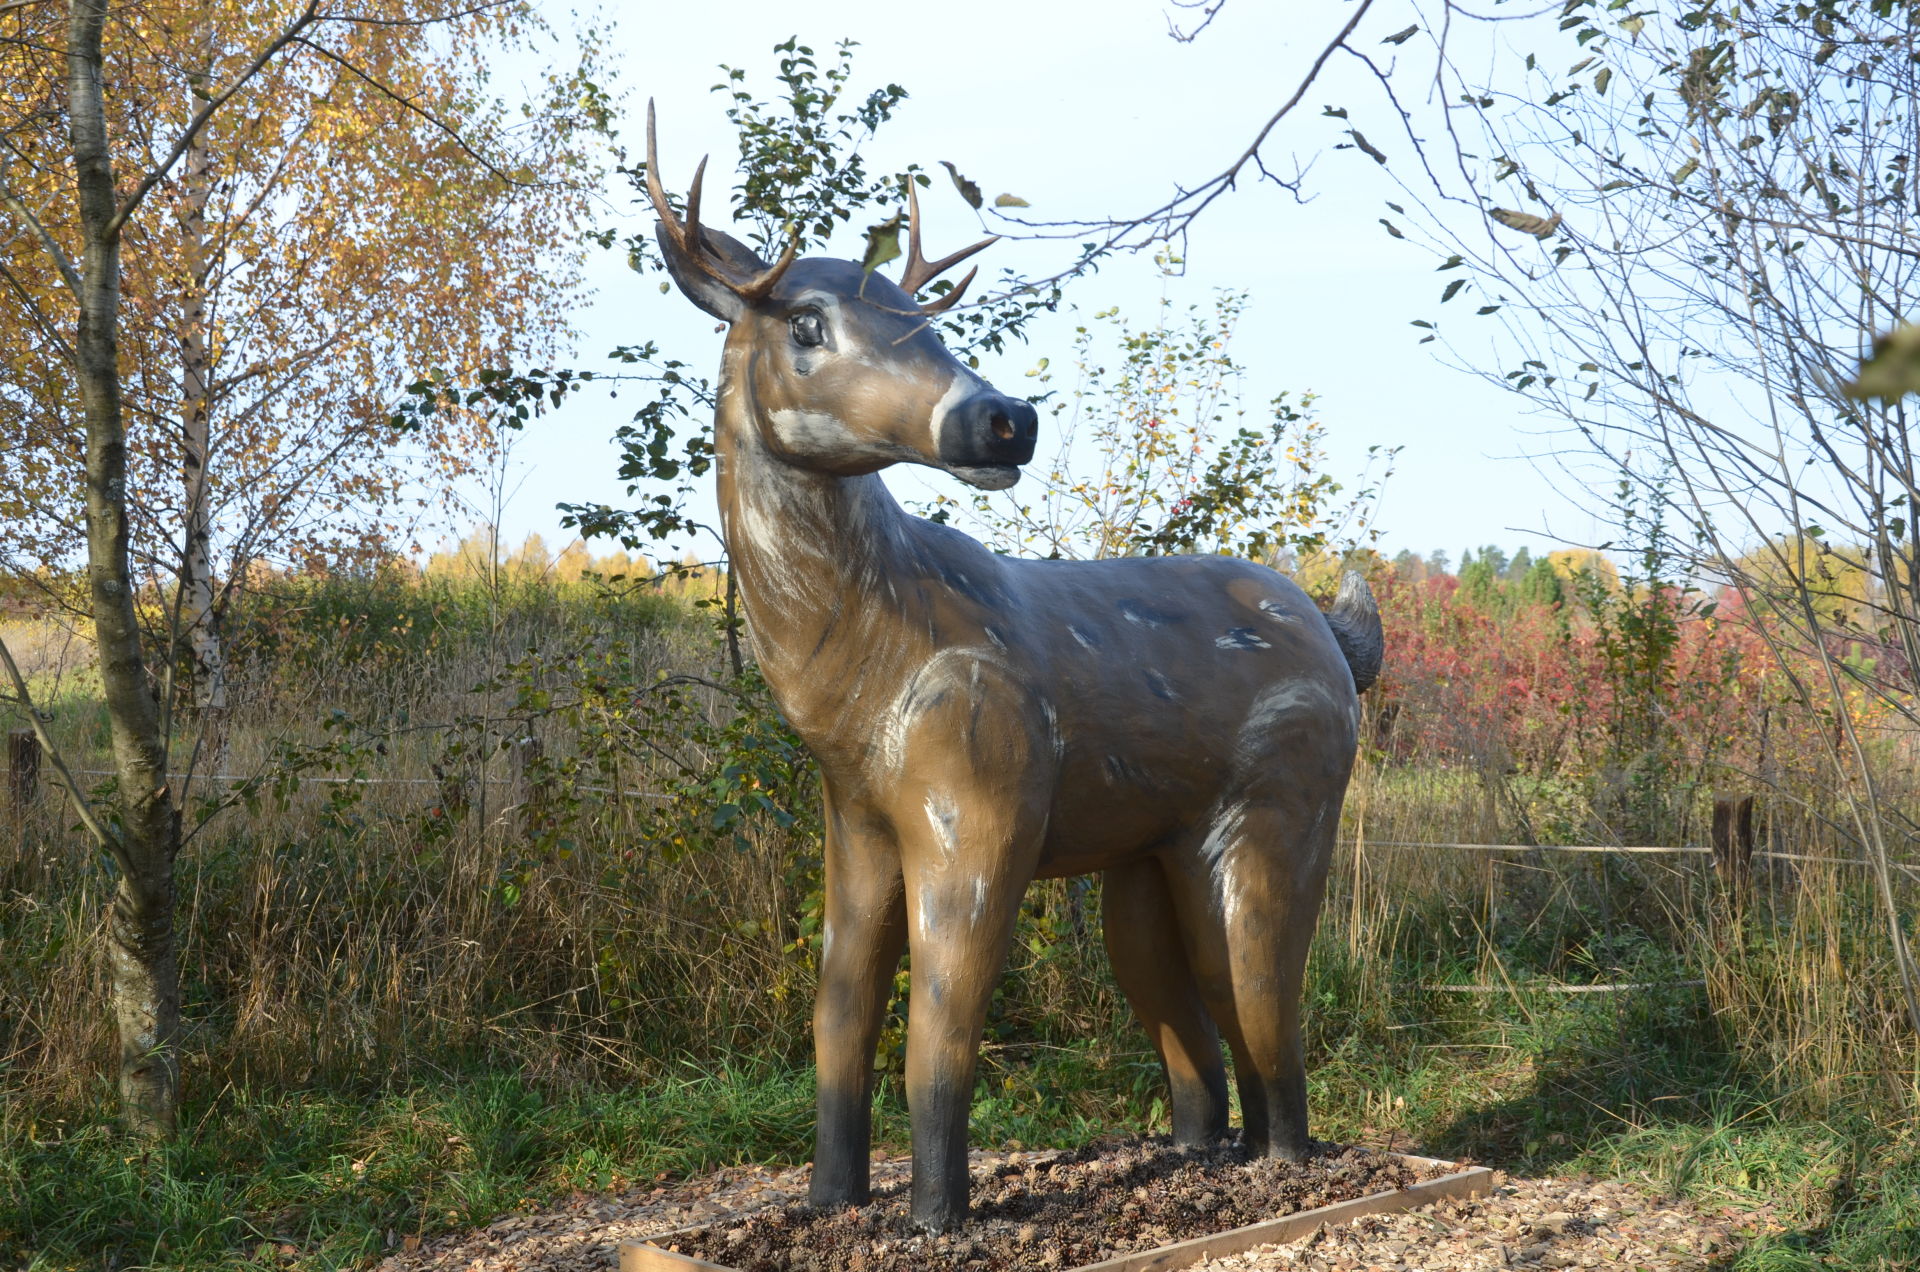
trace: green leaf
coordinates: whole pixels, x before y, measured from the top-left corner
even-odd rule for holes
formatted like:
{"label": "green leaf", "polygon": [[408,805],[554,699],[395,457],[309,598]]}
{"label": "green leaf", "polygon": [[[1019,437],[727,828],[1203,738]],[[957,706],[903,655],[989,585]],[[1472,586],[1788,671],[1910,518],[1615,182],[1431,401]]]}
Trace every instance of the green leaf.
{"label": "green leaf", "polygon": [[953,163],[942,159],[941,164],[947,170],[956,189],[964,200],[974,209],[979,210],[983,204],[983,195],[978,185],[961,174]]}
{"label": "green leaf", "polygon": [[1379,221],[1386,229],[1390,236],[1397,239],[1404,239],[1404,234],[1388,220],[1380,217]]}
{"label": "green leaf", "polygon": [[1687,178],[1699,168],[1699,162],[1697,158],[1689,158],[1674,174],[1672,179],[1676,185],[1684,183]]}
{"label": "green leaf", "polygon": [[1339,118],[1348,118],[1348,113],[1344,107],[1327,106],[1323,108],[1323,116]]}
{"label": "green leaf", "polygon": [[861,262],[864,273],[868,275],[881,266],[897,258],[902,254],[899,239],[905,213],[897,213],[886,221],[871,227],[866,232],[867,246]]}
{"label": "green leaf", "polygon": [[1456,278],[1448,283],[1443,292],[1441,298],[1442,303],[1449,301],[1465,286],[1467,280],[1463,278]]}
{"label": "green leaf", "polygon": [[1597,92],[1605,94],[1610,83],[1613,73],[1611,68],[1603,67],[1596,74],[1594,83]]}
{"label": "green leaf", "polygon": [[1381,43],[1385,44],[1400,45],[1409,39],[1421,29],[1418,23],[1408,26],[1400,31],[1383,39]]}
{"label": "green leaf", "polygon": [[994,207],[1030,207],[1028,201],[1016,195],[1009,193],[1001,193],[994,199]]}

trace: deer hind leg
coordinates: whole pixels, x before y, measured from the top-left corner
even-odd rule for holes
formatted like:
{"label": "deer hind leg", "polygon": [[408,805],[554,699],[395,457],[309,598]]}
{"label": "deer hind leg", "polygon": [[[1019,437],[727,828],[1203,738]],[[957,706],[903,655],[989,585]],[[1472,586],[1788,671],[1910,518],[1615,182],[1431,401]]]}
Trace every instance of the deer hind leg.
{"label": "deer hind leg", "polygon": [[827,821],[825,938],[814,1017],[817,1079],[816,1151],[810,1187],[811,1204],[824,1207],[865,1203],[869,1199],[871,1115],[875,1046],[907,933],[898,851],[888,839],[871,830],[851,831],[829,802]]}
{"label": "deer hind leg", "polygon": [[1170,865],[1169,880],[1186,939],[1189,963],[1233,1054],[1247,1149],[1254,1154],[1301,1160],[1309,1149],[1305,1071],[1300,1028],[1300,1009],[1306,960],[1322,898],[1340,808],[1338,792],[1315,808],[1291,797],[1272,804],[1238,803],[1218,815],[1202,843]]}
{"label": "deer hind leg", "polygon": [[1179,1145],[1200,1145],[1223,1137],[1228,1131],[1229,1108],[1226,1078],[1219,1036],[1188,963],[1172,899],[1160,862],[1148,857],[1107,869],[1103,885],[1103,930],[1112,968],[1132,1010],[1145,1028],[1160,1059],[1170,1092],[1173,1139]]}

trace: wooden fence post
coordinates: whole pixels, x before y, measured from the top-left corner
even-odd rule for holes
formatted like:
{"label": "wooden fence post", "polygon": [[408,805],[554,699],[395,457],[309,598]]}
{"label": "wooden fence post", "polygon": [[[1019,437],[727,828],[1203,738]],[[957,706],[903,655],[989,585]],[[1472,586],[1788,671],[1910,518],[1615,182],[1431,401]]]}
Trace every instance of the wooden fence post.
{"label": "wooden fence post", "polygon": [[518,739],[513,746],[514,787],[519,803],[519,823],[523,831],[537,830],[545,826],[551,793],[550,776],[544,772],[543,758],[544,748],[539,738],[529,736]]}
{"label": "wooden fence post", "polygon": [[8,805],[16,817],[23,817],[38,795],[41,753],[38,739],[31,730],[21,729],[9,732],[7,742],[7,777]]}
{"label": "wooden fence post", "polygon": [[1755,798],[1751,795],[1715,799],[1710,840],[1715,870],[1724,885],[1737,896],[1744,895],[1750,883],[1754,841],[1753,814]]}

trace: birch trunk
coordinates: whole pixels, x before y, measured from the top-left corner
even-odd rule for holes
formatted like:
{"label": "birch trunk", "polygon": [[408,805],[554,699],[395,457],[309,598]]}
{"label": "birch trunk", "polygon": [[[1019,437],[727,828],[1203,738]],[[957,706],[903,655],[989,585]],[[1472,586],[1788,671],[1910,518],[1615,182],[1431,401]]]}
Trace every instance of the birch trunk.
{"label": "birch trunk", "polygon": [[205,729],[219,732],[218,716],[227,708],[227,682],[223,650],[216,623],[211,535],[212,525],[208,469],[210,455],[211,363],[206,290],[208,268],[205,211],[210,189],[212,160],[203,132],[197,135],[183,159],[182,180],[186,198],[178,217],[184,251],[184,267],[182,307],[180,417],[184,498],[181,619],[192,664],[193,692]]}
{"label": "birch trunk", "polygon": [[76,369],[85,422],[88,586],[118,784],[119,829],[112,847],[120,872],[108,918],[108,980],[119,1042],[118,1083],[126,1125],[135,1134],[154,1138],[171,1134],[177,1122],[179,991],[175,942],[173,865],[180,847],[180,820],[168,786],[160,704],[144,662],[128,553],[127,450],[118,362],[120,271],[115,181],[106,128],[102,49],[106,0],[70,0],[67,63],[70,137],[83,242],[79,282]]}

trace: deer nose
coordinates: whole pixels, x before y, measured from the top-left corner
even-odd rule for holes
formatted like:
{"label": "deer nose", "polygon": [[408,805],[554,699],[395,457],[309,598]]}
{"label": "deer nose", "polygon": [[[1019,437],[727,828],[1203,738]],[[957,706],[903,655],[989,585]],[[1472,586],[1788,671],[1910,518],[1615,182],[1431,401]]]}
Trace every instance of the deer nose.
{"label": "deer nose", "polygon": [[1032,459],[1038,436],[1038,415],[1032,404],[991,391],[977,393],[950,410],[941,432],[941,459],[955,466],[1022,466]]}

